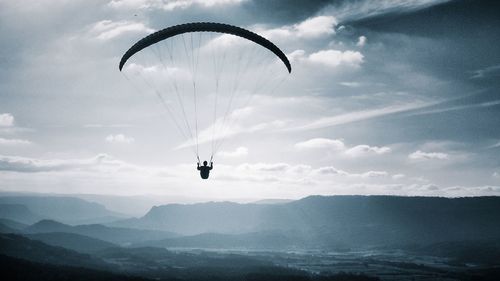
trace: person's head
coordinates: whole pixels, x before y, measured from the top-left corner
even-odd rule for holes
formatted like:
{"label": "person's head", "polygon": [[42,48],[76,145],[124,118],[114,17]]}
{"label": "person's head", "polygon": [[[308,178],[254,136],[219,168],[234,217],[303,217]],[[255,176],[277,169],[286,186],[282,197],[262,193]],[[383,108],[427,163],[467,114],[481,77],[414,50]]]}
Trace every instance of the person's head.
{"label": "person's head", "polygon": [[207,166],[208,162],[207,164],[207,161],[204,161],[203,164],[205,166]]}

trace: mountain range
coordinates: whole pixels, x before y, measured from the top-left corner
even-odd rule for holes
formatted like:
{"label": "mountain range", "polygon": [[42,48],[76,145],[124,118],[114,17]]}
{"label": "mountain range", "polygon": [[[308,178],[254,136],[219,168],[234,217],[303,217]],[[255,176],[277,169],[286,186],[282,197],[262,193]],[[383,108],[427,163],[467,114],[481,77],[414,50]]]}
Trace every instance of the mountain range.
{"label": "mountain range", "polygon": [[[175,204],[154,207],[143,217],[118,221],[109,225],[131,228],[165,230],[188,236],[198,235],[206,233],[215,233],[227,235],[239,235],[251,233],[276,233],[285,235],[295,241],[306,241],[307,246],[325,247],[327,245],[365,245],[369,246],[411,243],[435,243],[445,241],[488,239],[498,239],[500,235],[500,197],[445,198],[427,197],[361,196],[312,196],[300,200],[281,204],[240,204],[229,202],[213,202],[187,205]],[[181,238],[192,246],[191,238]],[[170,240],[167,244],[180,244]]]}
{"label": "mountain range", "polygon": [[[296,269],[314,270],[317,266],[348,267],[361,272],[373,273],[374,268],[367,265],[376,263],[377,273],[398,274],[402,273],[412,276],[415,270],[429,277],[439,274],[444,279],[456,276],[456,271],[446,271],[449,266],[475,280],[475,276],[495,276],[500,254],[500,197],[450,198],[374,196],[311,196],[296,201],[274,200],[243,204],[231,202],[213,202],[190,204],[169,204],[152,207],[144,216],[137,218],[117,219],[108,223],[81,224],[77,222],[110,214],[105,206],[80,199],[61,197],[55,199],[11,198],[7,200],[0,197],[0,248],[0,257],[17,276],[23,276],[22,266],[30,269],[29,276],[36,276],[35,272],[44,272],[40,280],[54,279],[59,269],[61,276],[82,276],[88,274],[102,280],[121,280],[145,278],[167,280],[373,280],[378,279],[356,274],[331,279]],[[432,261],[442,261],[446,264],[440,270],[428,265],[386,260],[387,251],[411,259],[413,255],[431,257]],[[41,213],[36,212],[51,202],[56,202],[52,209]],[[468,264],[479,265],[472,272],[467,268]],[[247,276],[258,273],[261,279],[253,279]],[[372,253],[386,253],[378,260]],[[65,218],[69,223],[55,220],[51,217]],[[55,210],[68,213],[59,215]],[[287,267],[290,262],[296,267]],[[10,271],[2,269],[2,274]]]}
{"label": "mountain range", "polygon": [[[414,244],[425,245],[444,242],[474,240],[494,240],[500,238],[500,197],[445,198],[431,197],[360,196],[312,196],[293,201],[273,200],[265,204],[257,203],[212,202],[191,204],[170,204],[154,206],[144,216],[137,218],[118,219],[104,224],[77,224],[82,220],[114,214],[101,205],[76,198],[58,197],[11,196],[0,198],[0,222],[2,232],[19,233],[29,235],[48,233],[52,235],[75,234],[119,245],[172,247],[282,249],[292,248],[311,249],[331,249],[356,248]],[[53,219],[40,219],[48,216],[63,218],[70,221],[72,225]],[[51,204],[50,208],[41,213],[34,212]],[[69,242],[76,237],[66,236]]]}

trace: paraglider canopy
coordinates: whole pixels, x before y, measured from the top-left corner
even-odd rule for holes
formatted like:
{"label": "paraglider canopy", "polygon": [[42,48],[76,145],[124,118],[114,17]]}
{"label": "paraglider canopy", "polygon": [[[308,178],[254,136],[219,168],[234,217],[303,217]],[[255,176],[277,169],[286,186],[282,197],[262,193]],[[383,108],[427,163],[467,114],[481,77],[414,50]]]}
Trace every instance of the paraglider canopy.
{"label": "paraglider canopy", "polygon": [[[291,64],[284,52],[269,40],[249,30],[228,24],[209,22],[196,22],[171,26],[153,33],[139,40],[124,53],[119,64],[119,69],[129,81],[133,83],[140,92],[152,92],[158,97],[171,120],[184,140],[177,148],[192,148],[199,162],[200,145],[211,143],[210,155],[211,163],[218,150],[227,138],[235,135],[233,128],[241,114],[235,114],[247,107],[254,96],[262,94],[271,95],[291,71]],[[283,64],[287,71],[283,71]]]}
{"label": "paraglider canopy", "polygon": [[120,61],[119,68],[120,71],[131,56],[149,46],[171,37],[182,34],[192,32],[216,32],[230,34],[244,38],[254,42],[268,49],[278,56],[285,65],[289,73],[291,73],[291,65],[285,54],[274,44],[260,35],[245,29],[235,26],[226,24],[210,22],[197,22],[193,23],[189,23],[172,26],[153,33],[140,40],[131,47],[122,57]]}

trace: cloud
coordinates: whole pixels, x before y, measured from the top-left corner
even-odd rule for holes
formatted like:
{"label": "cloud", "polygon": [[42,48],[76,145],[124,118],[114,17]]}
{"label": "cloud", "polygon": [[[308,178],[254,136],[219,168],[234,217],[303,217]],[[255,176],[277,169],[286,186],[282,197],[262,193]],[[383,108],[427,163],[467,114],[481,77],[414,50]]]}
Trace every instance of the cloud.
{"label": "cloud", "polygon": [[307,19],[297,24],[284,26],[277,28],[268,29],[258,28],[260,27],[255,28],[255,31],[260,34],[267,38],[274,39],[280,38],[291,39],[303,38],[308,39],[316,38],[335,34],[335,27],[337,24],[337,20],[332,16],[315,16]]}
{"label": "cloud", "polygon": [[206,8],[223,5],[233,5],[241,3],[247,0],[113,0],[108,3],[110,7],[122,9],[160,9],[164,10],[169,11],[177,9],[186,9],[194,5],[198,5]]}
{"label": "cloud", "polygon": [[179,66],[166,66],[160,63],[153,65],[144,66],[140,64],[136,63],[128,63],[124,68],[123,73],[132,77],[142,77],[146,87],[150,83],[154,83],[154,85],[162,85],[161,83],[169,80],[166,79],[175,79],[179,84],[182,80],[182,83],[191,82],[191,75],[190,71]]}
{"label": "cloud", "polygon": [[311,176],[312,166],[301,164],[294,165],[286,163],[245,163],[235,167],[231,166],[219,165],[219,168],[217,178],[226,181],[253,182],[279,184],[283,184],[289,187],[291,184],[296,185],[305,185],[310,186],[315,184],[315,180]]}
{"label": "cloud", "polygon": [[409,158],[413,160],[446,160],[450,157],[449,156],[447,153],[437,152],[425,152],[418,150],[408,155]]}
{"label": "cloud", "polygon": [[500,65],[493,65],[495,66],[485,67],[487,68],[480,69],[473,71],[473,75],[470,77],[473,79],[487,78],[492,77],[496,77],[500,76]]}
{"label": "cloud", "polygon": [[32,142],[27,140],[19,139],[10,139],[0,138],[0,147],[1,145],[10,146],[23,145],[27,145],[32,144]]}
{"label": "cloud", "polygon": [[454,196],[458,197],[469,196],[483,196],[486,194],[485,193],[493,195],[498,195],[500,191],[500,186],[493,186],[486,185],[482,186],[451,186],[440,189],[443,190],[449,196]]}
{"label": "cloud", "polygon": [[363,0],[361,1],[342,1],[340,5],[333,4],[326,8],[323,12],[333,14],[340,22],[349,21],[353,21],[377,16],[381,15],[394,13],[395,14],[405,13],[422,9],[443,3],[449,2],[451,0],[383,0],[379,1]]}
{"label": "cloud", "polygon": [[289,167],[288,172],[295,174],[300,174],[300,175],[309,173],[312,171],[312,167],[309,165],[303,164],[300,164],[296,165],[290,166],[290,169]]}
{"label": "cloud", "polygon": [[333,116],[329,116],[320,118],[309,123],[304,125],[289,129],[290,130],[306,130],[317,129],[341,125],[363,120],[367,120],[391,114],[403,112],[425,107],[426,107],[433,103],[416,101],[411,103],[394,105],[381,108],[357,111],[352,112]]}
{"label": "cloud", "polygon": [[328,175],[344,175],[346,176],[350,174],[342,170],[336,168],[332,166],[327,166],[325,167],[321,167],[314,170],[313,169],[313,173],[317,174]]}
{"label": "cloud", "polygon": [[221,34],[210,40],[202,47],[202,53],[211,54],[218,53],[222,49],[240,49],[244,46],[248,46],[252,44],[246,40],[241,40],[241,38],[231,34]]}
{"label": "cloud", "polygon": [[440,187],[436,185],[432,184],[426,184],[428,185],[423,185],[422,188],[426,190],[433,191],[440,190]]}
{"label": "cloud", "polygon": [[385,171],[370,171],[360,174],[360,177],[365,178],[378,178],[385,177],[389,176],[389,173]]}
{"label": "cloud", "polygon": [[[220,140],[226,139],[241,134],[246,134],[258,132],[263,131],[270,129],[282,129],[286,122],[279,120],[268,122],[264,122],[253,125],[245,126],[232,121],[231,119],[223,123],[223,118],[219,118],[214,124],[203,130],[198,133],[198,140],[196,140],[196,137],[191,138],[177,146],[175,149],[179,149],[207,143],[214,141],[220,143]],[[213,135],[214,126],[217,133]]]}
{"label": "cloud", "polygon": [[336,139],[318,138],[314,138],[309,140],[301,142],[295,144],[295,147],[299,149],[317,149],[326,148],[340,151],[345,149],[345,145],[343,141]]}
{"label": "cloud", "polygon": [[468,109],[473,108],[483,108],[488,107],[495,106],[500,104],[500,100],[495,100],[491,101],[473,104],[461,105],[447,107],[422,111],[409,114],[410,116],[414,115],[418,115],[433,114],[446,112],[453,111]]}
{"label": "cloud", "polygon": [[389,173],[385,171],[369,171],[361,173],[353,173],[342,170],[332,166],[325,166],[314,169],[311,166],[302,164],[294,165],[286,163],[258,163],[252,164],[247,163],[239,165],[236,169],[237,171],[256,176],[260,173],[265,173],[265,176],[269,176],[269,174],[278,173],[286,173],[288,176],[284,178],[276,174],[273,178],[279,180],[281,179],[298,177],[303,180],[308,179],[311,181],[319,180],[318,176],[341,176],[350,179],[361,179],[384,178],[389,177]]}
{"label": "cloud", "polygon": [[336,168],[332,166],[328,166],[324,167],[321,167],[312,171],[312,174],[327,175],[337,175],[349,177],[354,178],[361,178],[365,179],[372,178],[380,178],[389,176],[389,173],[385,171],[369,171],[362,173],[350,173]]}
{"label": "cloud", "polygon": [[364,47],[366,44],[367,38],[364,36],[360,36],[358,39],[357,44],[356,42],[356,46],[360,47]]}
{"label": "cloud", "polygon": [[359,67],[363,62],[363,56],[360,52],[354,51],[349,51],[327,50],[323,50],[318,52],[310,54],[308,60],[313,63],[322,64],[331,67],[337,67],[342,65],[354,67]]}
{"label": "cloud", "polygon": [[296,50],[292,52],[287,55],[291,62],[303,62],[317,65],[321,65],[326,66],[332,68],[343,67],[351,67],[356,68],[360,66],[363,62],[364,56],[359,52],[350,50],[342,51],[331,49],[326,50],[322,50],[306,55],[306,52],[303,50]]}
{"label": "cloud", "polygon": [[293,62],[297,62],[305,59],[305,52],[306,51],[298,49],[300,50],[296,50],[288,54],[287,55],[288,59],[293,63]]}
{"label": "cloud", "polygon": [[250,164],[246,163],[238,166],[237,170],[248,170],[262,172],[284,172],[291,168],[292,166],[286,163],[262,163]]}
{"label": "cloud", "polygon": [[[426,116],[426,120],[391,114],[408,110],[415,101],[463,95],[460,91],[472,88],[498,72],[494,72],[496,62],[481,64],[463,69],[453,69],[475,79],[455,80],[459,75],[432,75],[443,68],[433,68],[431,57],[413,52],[391,52],[397,49],[411,50],[403,46],[417,46],[416,50],[437,50],[436,45],[457,43],[453,34],[438,42],[432,38],[362,28],[350,20],[390,13],[399,13],[433,5],[444,1],[386,0],[330,1],[338,10],[301,10],[297,8],[311,3],[275,5],[288,10],[246,14],[254,4],[249,2],[238,5],[241,1],[202,1],[106,0],[97,9],[94,2],[75,1],[68,5],[45,4],[24,5],[10,4],[0,12],[6,24],[2,30],[7,46],[0,55],[1,79],[3,113],[0,109],[0,140],[14,147],[1,146],[5,154],[21,151],[43,155],[63,155],[78,159],[82,153],[113,148],[105,139],[108,135],[124,134],[123,140],[133,136],[137,142],[120,148],[130,147],[143,142],[151,145],[148,149],[153,152],[129,151],[126,157],[142,163],[160,163],[164,157],[154,152],[181,143],[180,138],[174,138],[176,128],[164,114],[158,101],[149,96],[150,88],[138,94],[114,69],[122,49],[129,47],[128,39],[120,43],[120,39],[142,35],[164,25],[171,25],[189,16],[224,21],[233,16],[234,25],[257,27],[256,22],[280,23],[261,27],[274,28],[274,42],[288,53],[294,50],[293,59],[304,63],[293,64],[296,70],[283,84],[277,96],[298,99],[296,103],[282,103],[286,98],[273,99],[272,104],[262,108],[262,96],[254,99],[256,111],[250,116],[229,126],[226,136],[241,135],[248,148],[265,152],[255,160],[269,163],[286,162],[290,166],[273,165],[272,169],[282,168],[285,173],[305,175],[312,179],[311,170],[331,165],[348,174],[356,174],[374,177],[385,170],[398,182],[388,177],[388,184],[405,183],[418,176],[438,180],[439,184],[455,183],[470,175],[468,182],[483,184],[493,181],[492,173],[499,170],[490,158],[492,150],[482,150],[468,142],[458,150],[470,151],[473,160],[449,167],[457,158],[456,150],[411,145],[430,139],[446,139],[457,130],[447,120],[457,120],[452,116],[433,123],[438,116]],[[332,71],[333,67],[309,60],[312,54],[330,50],[358,52],[364,57],[359,69],[351,71],[344,62]],[[17,182],[9,179],[13,174],[2,172],[0,179],[3,188],[22,188],[24,180],[32,182],[30,188],[62,189],[77,183],[69,177],[53,185],[38,181],[44,174],[29,175],[19,174]],[[444,165],[439,180],[433,170],[408,168],[409,154],[418,150],[427,153],[446,153],[449,160],[420,162],[421,164]],[[135,124],[143,123],[148,132],[164,127],[163,141],[143,130],[134,133],[111,124],[130,121]],[[101,187],[103,192],[123,192],[112,188],[118,186],[111,174],[103,183],[93,185],[95,178],[85,177],[83,185]],[[490,128],[495,100],[475,109],[487,111],[480,118],[485,128]],[[212,90],[200,87],[200,108],[211,112]],[[303,130],[326,128],[316,135],[313,131],[282,132],[282,121],[273,124],[274,119],[285,120],[289,126],[298,126]],[[194,186],[200,182],[191,166],[179,187]],[[477,144],[493,144],[491,130],[477,130]],[[237,145],[222,148],[221,157],[245,156]],[[171,151],[169,161],[174,165],[185,159],[188,151]],[[336,190],[331,183],[342,185],[344,180],[319,178],[325,181],[324,190]],[[9,135],[1,133],[28,124],[34,128],[32,133],[14,131]],[[213,120],[210,115],[203,114],[199,129],[208,128]],[[247,192],[253,196],[262,196],[264,189],[271,190],[266,184]],[[447,111],[465,107],[449,107],[484,102],[479,97],[473,102],[448,104]],[[64,18],[77,12],[81,19],[57,26]],[[22,116],[16,115],[28,100],[33,106]],[[346,124],[345,136],[334,134],[338,124]],[[470,139],[471,130],[465,130],[454,139]],[[100,129],[68,130],[78,124],[93,123],[84,127]],[[11,123],[2,121],[4,111],[13,114]],[[373,157],[362,161],[350,159],[349,155]],[[307,141],[317,136],[330,138],[317,143]],[[22,6],[23,14],[11,12],[12,6]],[[171,192],[173,185],[162,184],[162,192]],[[347,138],[339,143],[340,151],[331,142],[342,137]],[[70,90],[64,85],[57,85],[61,81],[72,81]],[[300,192],[312,194],[317,190],[304,187]],[[85,40],[69,40],[82,32]],[[133,192],[152,192],[145,182],[144,188]],[[226,195],[208,188],[214,197]],[[135,109],[124,117],[124,110],[130,109],[132,103]],[[426,130],[426,124],[433,124],[436,130]],[[391,127],[390,132],[382,132],[379,127]],[[216,180],[220,170],[218,165],[213,175]],[[90,138],[98,142],[84,146]],[[325,157],[322,153],[329,151],[334,157]],[[68,93],[75,102],[67,103]],[[404,134],[405,129],[411,128],[412,134]],[[33,141],[32,145],[23,145],[23,141]],[[403,178],[392,172],[408,174]],[[394,151],[384,153],[384,146]],[[32,99],[30,93],[36,93],[38,98]],[[229,196],[243,191],[235,189]],[[339,32],[340,23],[347,27]],[[69,112],[68,118],[57,118]],[[232,67],[234,61],[228,60],[227,65]],[[277,140],[269,145],[265,140]],[[277,178],[283,181],[289,174]],[[409,93],[401,97],[397,92]],[[218,183],[213,180],[203,185]],[[28,11],[36,9],[35,16]],[[211,78],[200,74],[201,79]],[[369,98],[358,99],[362,94]],[[400,150],[398,143],[406,148]],[[431,107],[419,110],[437,109]]]}
{"label": "cloud", "polygon": [[329,49],[331,50],[323,50],[313,53],[308,56],[307,61],[317,64],[319,64],[334,68],[340,66],[359,67],[363,62],[364,57],[360,52],[356,51],[349,51],[351,50],[343,51],[335,50]]}
{"label": "cloud", "polygon": [[248,148],[244,147],[239,147],[232,151],[221,151],[217,153],[217,155],[223,157],[228,158],[232,158],[246,156],[248,153]]}
{"label": "cloud", "polygon": [[349,157],[359,157],[371,155],[373,154],[378,155],[385,154],[391,152],[390,148],[385,146],[381,147],[374,146],[370,146],[365,144],[357,145],[353,147],[348,148],[342,140],[335,139],[321,138],[314,138],[309,140],[297,143],[293,146],[299,150],[312,149],[329,149],[335,151],[342,152]]}
{"label": "cloud", "polygon": [[498,142],[488,147],[488,148],[492,149],[490,148],[496,148],[500,147],[500,141],[498,141]]}
{"label": "cloud", "polygon": [[139,22],[127,21],[121,21],[103,20],[94,24],[90,29],[89,34],[97,39],[106,41],[122,35],[126,33],[151,33],[155,31],[155,30],[148,27],[144,24]]}
{"label": "cloud", "polygon": [[319,16],[310,18],[300,23],[293,26],[293,28],[296,32],[298,37],[312,38],[326,35],[330,35],[335,33],[334,27],[337,25],[337,21],[334,17],[330,16]]}
{"label": "cloud", "polygon": [[361,83],[357,82],[351,82],[346,81],[338,83],[340,84],[340,85],[348,87],[353,88],[361,86]]}
{"label": "cloud", "polygon": [[115,8],[116,8],[139,9],[137,8],[145,9],[149,8],[157,2],[157,3],[161,3],[163,1],[147,0],[111,0],[108,4],[108,6]]}
{"label": "cloud", "polygon": [[494,172],[492,175],[492,177],[496,178],[500,178],[500,172]]}
{"label": "cloud", "polygon": [[197,140],[196,137],[191,138],[177,146],[176,149],[184,148],[220,140],[229,138],[241,134],[245,134],[263,131],[271,129],[281,129],[285,126],[287,122],[282,120],[276,120],[268,122],[262,122],[255,124],[243,124],[245,118],[249,119],[254,111],[253,107],[244,107],[235,109],[225,117],[223,116],[219,118],[212,124],[198,133]]}
{"label": "cloud", "polygon": [[108,155],[104,154],[100,154],[95,157],[86,159],[38,159],[16,156],[6,156],[0,155],[0,171],[5,171],[25,173],[52,172],[95,168],[100,166],[103,167],[107,166],[110,167],[119,167],[124,165],[124,163],[114,159]]}
{"label": "cloud", "polygon": [[84,124],[83,127],[86,128],[90,128],[90,129],[94,128],[98,129],[105,128],[127,128],[134,127],[130,124]]}
{"label": "cloud", "polygon": [[443,140],[439,140],[441,141],[427,141],[420,146],[419,150],[426,151],[455,151],[455,153],[457,153],[456,151],[464,147],[464,143],[455,141]]}
{"label": "cloud", "polygon": [[365,145],[358,145],[353,147],[346,150],[345,154],[351,157],[358,157],[367,155],[371,154],[375,154],[379,155],[384,154],[391,152],[390,148],[385,146],[381,147]]}
{"label": "cloud", "polygon": [[405,178],[405,175],[403,174],[394,174],[392,177],[392,179],[396,180],[400,179]]}
{"label": "cloud", "polygon": [[4,114],[0,114],[0,127],[12,127],[14,124],[14,118],[12,114],[8,113],[2,113]]}
{"label": "cloud", "polygon": [[130,144],[135,142],[135,139],[131,137],[126,136],[123,134],[118,134],[114,135],[108,135],[105,139],[106,142],[111,143],[126,144]]}

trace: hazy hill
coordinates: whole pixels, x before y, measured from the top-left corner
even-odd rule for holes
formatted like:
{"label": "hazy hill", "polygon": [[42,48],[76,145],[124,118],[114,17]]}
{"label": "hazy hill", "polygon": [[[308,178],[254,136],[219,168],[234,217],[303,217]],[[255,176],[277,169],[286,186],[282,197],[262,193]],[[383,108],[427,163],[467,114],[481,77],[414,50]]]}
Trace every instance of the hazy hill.
{"label": "hazy hill", "polygon": [[255,232],[280,232],[287,235],[299,236],[313,244],[308,246],[324,247],[326,245],[348,244],[355,245],[384,245],[400,243],[431,243],[443,241],[453,241],[483,239],[500,239],[500,197],[445,198],[376,196],[312,196],[300,200],[283,204],[239,204],[226,202],[185,205],[171,204],[152,208],[145,216],[139,219],[121,221],[116,224],[123,226],[166,230],[191,235],[206,233],[237,234]]}
{"label": "hazy hill", "polygon": [[164,204],[168,202],[173,202],[170,200],[175,200],[175,198],[158,196],[123,196],[107,195],[85,194],[75,194],[71,196],[77,197],[83,199],[87,201],[95,202],[101,204],[105,206],[109,209],[120,213],[125,214],[131,217],[137,217],[142,216],[149,211],[152,206]]}
{"label": "hazy hill", "polygon": [[73,233],[55,232],[46,233],[28,234],[24,236],[30,239],[40,241],[48,245],[61,247],[83,253],[91,253],[112,247],[117,247],[117,245],[112,243],[97,239]]}
{"label": "hazy hill", "polygon": [[3,225],[16,230],[21,230],[27,227],[28,225],[29,224],[24,224],[13,220],[7,219],[0,219],[0,224],[4,224]]}
{"label": "hazy hill", "polygon": [[16,233],[19,231],[17,230],[12,228],[1,223],[0,224],[0,233]]}
{"label": "hazy hill", "polygon": [[136,244],[142,246],[167,247],[167,248],[176,247],[226,249],[247,249],[274,250],[288,248],[298,245],[304,245],[304,241],[283,233],[261,232],[256,233],[234,234],[205,233],[191,236],[186,236],[155,241],[149,241]]}
{"label": "hazy hill", "polygon": [[0,214],[0,218],[5,219],[16,221],[27,224],[31,224],[43,218],[40,216],[34,213],[28,208],[24,205],[20,204],[8,203],[1,203],[3,201],[0,201]]}
{"label": "hazy hill", "polygon": [[426,243],[443,241],[458,240],[491,239],[500,238],[500,197],[441,198],[435,197],[404,197],[382,196],[334,196],[330,197],[312,196],[281,206],[276,206],[275,211],[269,214],[273,219],[268,219],[262,227],[273,227],[285,229],[295,226],[305,229],[316,235],[331,235],[335,240],[367,243],[388,244],[399,242]]}
{"label": "hazy hill", "polygon": [[29,226],[24,229],[24,232],[29,233],[39,233],[58,232],[72,232],[73,226],[72,226],[65,224],[52,220],[41,220]]}
{"label": "hazy hill", "polygon": [[136,243],[149,240],[156,240],[170,238],[175,236],[175,234],[169,232],[150,230],[144,230],[113,227],[109,227],[97,224],[83,225],[72,226],[49,220],[43,220],[24,229],[24,232],[29,234],[38,233],[63,232],[68,233],[73,233],[98,239],[113,243],[119,244]]}
{"label": "hazy hill", "polygon": [[[30,224],[43,218],[48,218],[70,224],[91,223],[98,223],[109,222],[118,219],[122,219],[127,216],[114,212],[110,211],[100,204],[90,202],[77,198],[72,197],[50,196],[5,196],[0,198],[0,204],[11,204],[24,205],[30,211],[38,216],[36,219],[29,217],[29,213],[25,214],[26,218],[22,216],[18,218],[1,215],[3,217]],[[0,208],[0,214],[5,213]]]}
{"label": "hazy hill", "polygon": [[[0,197],[66,197],[79,198],[86,201],[97,203],[106,207],[108,210],[131,217],[137,217],[142,216],[150,210],[152,206],[162,205],[175,202],[177,203],[198,202],[206,201],[201,198],[179,196],[143,195],[124,196],[120,195],[86,194],[77,194],[73,193],[69,194],[59,193],[52,193],[48,194],[31,192],[14,192],[0,191]],[[96,223],[104,223],[104,221],[99,222],[93,222]]]}
{"label": "hazy hill", "polygon": [[207,232],[220,233],[243,233],[255,231],[255,226],[259,224],[262,220],[262,212],[273,205],[261,204],[241,204],[230,202],[207,202],[209,203],[185,204],[171,204],[153,207],[146,215],[139,219],[130,219],[113,223],[111,225],[144,229],[160,229],[188,235],[193,235]]}
{"label": "hazy hill", "polygon": [[50,246],[39,241],[32,240],[22,236],[14,234],[0,234],[0,254],[18,258],[20,258],[35,262],[39,262],[60,265],[66,265],[92,268],[107,269],[109,266],[101,260],[97,259],[85,254],[59,247]]}

